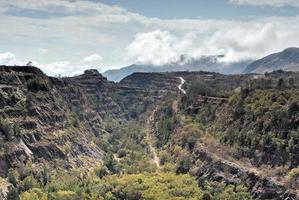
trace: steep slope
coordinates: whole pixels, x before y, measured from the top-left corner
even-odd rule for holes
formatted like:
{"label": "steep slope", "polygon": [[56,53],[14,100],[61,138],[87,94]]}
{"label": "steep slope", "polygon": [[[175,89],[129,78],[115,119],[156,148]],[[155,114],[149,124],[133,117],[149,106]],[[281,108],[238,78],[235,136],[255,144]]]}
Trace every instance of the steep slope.
{"label": "steep slope", "polygon": [[281,70],[288,71],[299,71],[299,48],[288,48],[284,50],[281,52],[272,54],[258,60],[248,65],[244,71],[244,73],[262,73],[269,72],[281,69]]}
{"label": "steep slope", "polygon": [[284,72],[279,71],[258,78],[253,75],[228,76],[216,75],[207,79],[203,77],[198,79],[187,79],[187,94],[181,98],[179,111],[170,110],[170,105],[166,108],[167,112],[158,111],[156,117],[156,131],[160,147],[169,147],[164,149],[171,158],[169,162],[181,162],[176,172],[191,172],[196,174],[200,182],[221,180],[227,183],[233,183],[238,184],[247,183],[254,197],[260,199],[298,199],[298,184],[293,186],[291,180],[298,181],[298,175],[294,176],[292,171],[298,170],[298,117],[299,113],[298,104],[298,73]]}
{"label": "steep slope", "polygon": [[[84,157],[97,160],[103,159],[103,151],[89,139],[93,137],[103,134],[102,119],[100,115],[94,109],[95,105],[91,97],[87,96],[86,88],[82,89],[74,84],[69,80],[60,79],[48,77],[37,68],[25,66],[15,67],[0,66],[1,76],[1,87],[0,91],[1,97],[1,143],[6,145],[1,147],[1,161],[0,175],[5,175],[10,167],[16,167],[30,160],[35,160],[52,162],[56,159],[61,159],[66,160],[69,167],[79,167],[88,163],[83,162]],[[102,111],[109,114],[114,114],[118,112],[108,107]],[[104,80],[99,79],[93,83],[101,86]]]}

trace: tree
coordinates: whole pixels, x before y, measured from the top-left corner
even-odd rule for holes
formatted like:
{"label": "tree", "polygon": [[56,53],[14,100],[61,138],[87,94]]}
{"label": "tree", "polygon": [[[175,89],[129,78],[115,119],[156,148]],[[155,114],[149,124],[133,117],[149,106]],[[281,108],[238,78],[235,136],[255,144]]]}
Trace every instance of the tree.
{"label": "tree", "polygon": [[12,140],[13,136],[14,136],[14,132],[11,126],[11,125],[6,122],[1,118],[0,119],[0,131],[2,131],[5,137],[5,138],[7,141]]}
{"label": "tree", "polygon": [[96,175],[97,176],[100,178],[102,178],[107,175],[108,175],[108,170],[106,166],[105,166],[98,168],[94,170],[94,172]]}
{"label": "tree", "polygon": [[288,174],[289,184],[290,182],[291,187],[296,188],[298,188],[299,186],[299,168],[295,168],[291,170]]}
{"label": "tree", "polygon": [[292,116],[298,112],[299,111],[299,107],[297,103],[298,102],[291,102],[291,103],[288,108],[288,112],[290,116]]}
{"label": "tree", "polygon": [[280,89],[281,89],[285,88],[285,84],[284,79],[280,78],[277,83],[277,87]]}
{"label": "tree", "polygon": [[47,194],[46,194],[39,189],[35,188],[33,189],[32,189],[28,191],[21,193],[20,198],[20,200],[48,200]]}
{"label": "tree", "polygon": [[7,195],[7,200],[19,200],[19,196],[18,191],[14,186],[9,192]]}
{"label": "tree", "polygon": [[290,87],[294,87],[295,83],[295,82],[294,78],[291,78],[288,80],[289,84]]}
{"label": "tree", "polygon": [[104,164],[107,168],[108,170],[114,174],[116,174],[118,171],[117,167],[117,163],[114,159],[112,154],[109,154],[105,157]]}
{"label": "tree", "polygon": [[28,176],[21,182],[19,187],[21,191],[26,191],[33,188],[38,187],[39,187],[39,184],[38,183],[33,176],[29,175],[31,176]]}
{"label": "tree", "polygon": [[79,199],[75,197],[77,196],[75,192],[71,191],[64,191],[60,190],[56,192],[55,197],[54,199],[57,200],[70,200]]}
{"label": "tree", "polygon": [[183,158],[183,159],[179,161],[176,171],[177,174],[181,174],[188,173],[191,167],[191,159],[188,157],[187,157]]}
{"label": "tree", "polygon": [[10,168],[8,172],[8,181],[16,187],[18,182],[18,175],[15,169],[11,168]]}

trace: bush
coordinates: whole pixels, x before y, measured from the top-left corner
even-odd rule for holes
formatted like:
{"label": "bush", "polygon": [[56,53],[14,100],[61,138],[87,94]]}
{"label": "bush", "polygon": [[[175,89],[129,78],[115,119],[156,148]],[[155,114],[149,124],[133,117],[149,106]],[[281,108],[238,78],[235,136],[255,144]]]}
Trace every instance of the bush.
{"label": "bush", "polygon": [[120,149],[117,153],[119,158],[122,158],[126,156],[127,154],[126,150],[124,149]]}
{"label": "bush", "polygon": [[97,168],[94,170],[95,175],[99,177],[99,178],[103,178],[105,176],[109,174],[109,171],[107,167],[105,166]]}
{"label": "bush", "polygon": [[158,174],[145,174],[125,175],[122,177],[111,176],[106,179],[107,183],[112,186],[110,190],[114,192],[110,194],[111,199],[127,199],[132,200],[143,199],[162,200],[166,200],[170,199],[174,200],[185,199],[201,199],[202,193],[197,184],[194,178],[189,175],[177,175],[169,173],[160,173]]}
{"label": "bush", "polygon": [[291,187],[296,188],[298,188],[299,186],[299,168],[295,168],[291,170],[288,174],[288,179],[291,186]]}
{"label": "bush", "polygon": [[35,79],[30,79],[27,84],[27,86],[28,90],[33,92],[42,91],[49,91],[49,89],[46,81],[40,78],[33,78]]}
{"label": "bush", "polygon": [[163,151],[162,151],[159,156],[160,160],[160,164],[163,165],[168,162],[171,161],[171,157],[170,156],[167,152]]}
{"label": "bush", "polygon": [[176,171],[177,174],[181,174],[181,173],[183,174],[188,173],[191,167],[191,159],[189,157],[185,157],[181,159],[178,164]]}
{"label": "bush", "polygon": [[22,191],[26,191],[36,187],[36,188],[40,187],[37,181],[33,176],[27,176],[22,182],[21,180],[19,187],[21,192]]}
{"label": "bush", "polygon": [[7,123],[2,119],[0,119],[0,131],[4,134],[5,138],[7,141],[12,139],[14,135],[14,130],[13,130],[11,125]]}
{"label": "bush", "polygon": [[14,186],[9,192],[7,195],[7,200],[19,200],[19,196],[18,191]]}
{"label": "bush", "polygon": [[72,191],[57,191],[54,196],[54,200],[71,200],[78,199],[75,197],[77,197],[76,193]]}
{"label": "bush", "polygon": [[20,200],[48,200],[47,196],[48,195],[44,193],[39,189],[35,188],[33,189],[32,189],[28,191],[21,193],[20,198]]}
{"label": "bush", "polygon": [[18,174],[16,170],[12,168],[10,168],[8,172],[8,181],[16,187],[18,182]]}

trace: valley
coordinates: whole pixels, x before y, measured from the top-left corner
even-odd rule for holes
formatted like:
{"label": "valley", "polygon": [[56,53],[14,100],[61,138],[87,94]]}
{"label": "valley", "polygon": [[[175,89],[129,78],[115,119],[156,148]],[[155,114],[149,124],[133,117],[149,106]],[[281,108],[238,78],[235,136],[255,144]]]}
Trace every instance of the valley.
{"label": "valley", "polygon": [[0,199],[103,199],[107,200],[122,199],[260,199],[298,199],[299,108],[299,73],[279,71],[265,74],[224,75],[213,72],[187,72],[133,73],[117,83],[109,81],[96,70],[86,70],[84,74],[72,77],[49,77],[36,67],[26,66],[0,66],[0,123]]}
{"label": "valley", "polygon": [[0,200],[299,200],[299,0],[118,0],[0,0],[0,195]]}

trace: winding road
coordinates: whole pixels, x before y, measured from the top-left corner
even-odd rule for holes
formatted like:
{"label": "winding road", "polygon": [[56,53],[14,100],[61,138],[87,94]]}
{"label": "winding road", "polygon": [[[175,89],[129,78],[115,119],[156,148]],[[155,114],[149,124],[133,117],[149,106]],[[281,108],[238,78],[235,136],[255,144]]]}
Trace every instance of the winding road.
{"label": "winding road", "polygon": [[178,89],[184,94],[186,94],[186,92],[182,87],[185,83],[186,82],[184,78],[183,77],[179,77],[179,78],[181,81],[180,85],[178,85]]}

